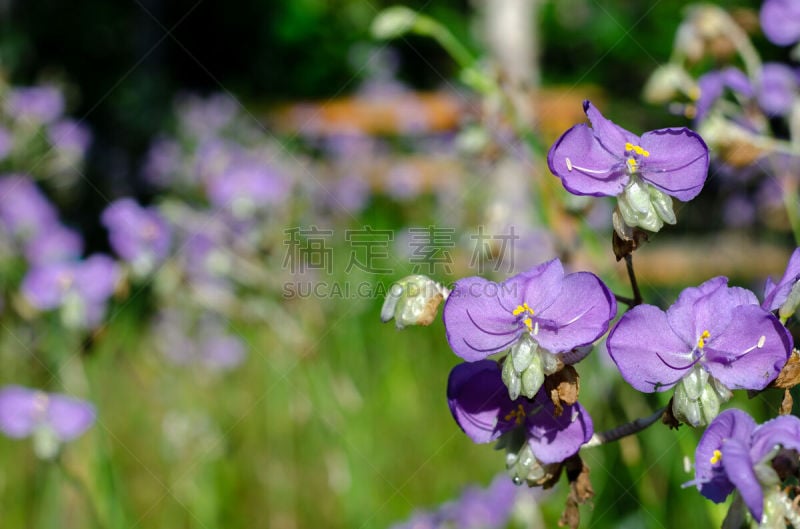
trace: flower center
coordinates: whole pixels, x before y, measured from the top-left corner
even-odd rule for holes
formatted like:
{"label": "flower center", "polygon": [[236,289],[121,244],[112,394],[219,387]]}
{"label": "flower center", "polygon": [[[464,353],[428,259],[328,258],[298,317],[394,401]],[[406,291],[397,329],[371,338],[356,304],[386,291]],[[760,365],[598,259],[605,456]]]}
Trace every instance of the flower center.
{"label": "flower center", "polygon": [[535,314],[533,309],[525,302],[522,304],[517,306],[511,313],[515,316],[519,316],[523,315],[525,316],[522,320],[523,324],[527,327],[527,329],[535,335],[538,334],[538,322],[534,323],[531,317]]}
{"label": "flower center", "polygon": [[722,454],[720,450],[716,449],[714,451],[710,461],[711,464],[717,464],[722,458]]}
{"label": "flower center", "polygon": [[510,421],[514,420],[514,421],[517,426],[521,425],[526,415],[525,411],[522,404],[518,404],[517,408],[512,410],[507,414],[506,414],[504,418],[506,421]]}
{"label": "flower center", "polygon": [[697,345],[698,348],[703,349],[705,345],[705,341],[709,339],[710,338],[710,334],[708,330],[704,330],[698,340]]}

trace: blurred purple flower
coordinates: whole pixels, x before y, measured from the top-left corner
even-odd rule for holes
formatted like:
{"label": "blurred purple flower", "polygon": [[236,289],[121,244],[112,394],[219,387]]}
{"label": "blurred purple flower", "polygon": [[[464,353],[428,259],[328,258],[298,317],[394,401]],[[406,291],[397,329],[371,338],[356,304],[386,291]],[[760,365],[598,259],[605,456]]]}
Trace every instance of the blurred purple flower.
{"label": "blurred purple flower", "polygon": [[84,246],[82,236],[77,232],[60,224],[56,223],[46,230],[42,231],[31,238],[25,245],[24,250],[25,256],[31,266],[38,266],[52,263],[75,260],[81,257]]}
{"label": "blurred purple flower", "polygon": [[205,98],[195,95],[184,96],[177,101],[177,113],[182,132],[192,137],[204,139],[217,135],[234,119],[240,106],[234,98],[227,94],[219,93]]}
{"label": "blurred purple flower", "polygon": [[4,107],[6,114],[19,121],[32,122],[40,124],[49,124],[60,118],[64,111],[65,103],[63,94],[58,88],[51,86],[36,86],[32,87],[26,87],[12,88],[6,95]]}
{"label": "blurred purple flower", "polygon": [[731,389],[763,389],[776,377],[788,359],[792,349],[792,338],[788,331],[772,314],[760,307],[754,294],[746,289],[727,286],[727,277],[716,277],[698,286],[685,289],[674,304],[665,312],[653,305],[639,305],[627,312],[610,333],[607,342],[608,350],[624,379],[640,392],[661,392],[677,386],[673,400],[673,412],[678,419],[694,426],[708,424],[719,412],[719,405],[729,399]]}
{"label": "blurred purple flower", "polygon": [[753,200],[744,193],[736,193],[726,199],[723,211],[723,218],[725,225],[731,228],[741,228],[750,226],[754,223],[756,216],[756,209]]}
{"label": "blurred purple flower", "polygon": [[16,175],[8,175],[0,177],[0,220],[7,231],[15,236],[24,240],[32,237],[49,229],[57,223],[58,216],[56,210],[46,197],[28,176],[20,174]]}
{"label": "blurred purple flower", "polygon": [[578,452],[581,446],[593,436],[593,424],[590,416],[579,403],[563,407],[563,413],[557,416],[552,400],[546,391],[540,390],[533,399],[523,398],[511,399],[503,381],[499,365],[490,359],[456,365],[449,375],[447,393],[450,410],[459,427],[476,443],[486,443],[496,440],[503,434],[519,428],[524,428],[527,443],[536,459],[544,464],[561,462]]}
{"label": "blurred purple flower", "polygon": [[22,438],[33,436],[39,457],[48,458],[54,456],[60,443],[70,441],[80,436],[93,425],[96,419],[96,411],[93,405],[85,401],[61,394],[43,392],[19,386],[11,385],[0,390],[0,431],[12,438]]}
{"label": "blurred purple flower", "polygon": [[696,102],[695,122],[702,121],[715,102],[722,97],[723,93],[726,88],[749,99],[754,95],[752,87],[746,75],[740,69],[733,67],[728,67],[721,70],[713,70],[699,77],[697,83],[699,91],[699,96]]}
{"label": "blurred purple flower", "polygon": [[62,317],[67,325],[73,327],[93,327],[100,323],[104,315],[107,301],[113,293],[119,277],[118,265],[109,257],[98,253],[82,261],[51,263],[31,268],[23,279],[21,287],[23,296],[36,309],[46,311],[58,308],[62,309]]}
{"label": "blurred purple flower", "polygon": [[519,490],[506,475],[498,475],[486,489],[475,486],[471,486],[465,489],[460,498],[441,507],[440,516],[459,529],[500,529],[506,527],[517,499]]}
{"label": "blurred purple flower", "polygon": [[761,7],[760,15],[760,19],[763,30],[768,39],[775,44],[782,46],[786,46],[794,43],[800,41],[800,4],[795,0],[766,0]]}
{"label": "blurred purple flower", "polygon": [[[705,497],[717,503],[723,502],[731,492],[737,489],[756,522],[773,518],[772,513],[765,512],[765,494],[782,494],[778,488],[782,480],[772,465],[773,460],[787,450],[800,450],[800,419],[790,415],[780,416],[759,425],[744,411],[733,409],[723,412],[710,424],[699,441],[695,456],[695,478],[693,482]],[[775,517],[780,526],[784,526],[783,514]],[[772,509],[780,508],[780,502],[774,502]],[[778,525],[763,525],[771,527]]]}
{"label": "blurred purple flower", "polygon": [[56,149],[66,152],[73,156],[83,157],[88,149],[92,139],[91,131],[83,124],[71,119],[63,119],[49,126],[47,132],[49,141]]}
{"label": "blurred purple flower", "polygon": [[229,335],[218,334],[203,336],[199,345],[201,362],[208,368],[214,371],[225,371],[233,369],[242,363],[246,355],[245,346],[239,338]]}
{"label": "blurred purple flower", "polygon": [[197,332],[193,332],[188,315],[176,309],[164,309],[159,314],[155,324],[156,346],[170,361],[177,365],[189,365],[196,362],[210,370],[219,372],[232,370],[242,363],[246,355],[246,347],[240,339],[227,333],[218,317],[207,313],[201,316],[195,325]]}
{"label": "blurred purple flower", "polygon": [[206,187],[207,195],[212,205],[217,208],[231,210],[237,218],[244,218],[251,216],[259,209],[280,204],[284,202],[290,191],[289,181],[280,173],[257,160],[237,160],[222,172],[209,180]]}
{"label": "blurred purple flower", "polygon": [[153,185],[161,187],[166,187],[175,183],[182,164],[182,150],[180,144],[173,139],[164,137],[158,137],[151,145],[146,155],[143,170],[143,175],[144,179]]}
{"label": "blurred purple flower", "polygon": [[765,63],[761,71],[761,85],[758,91],[757,98],[759,105],[768,116],[786,116],[790,113],[794,100],[798,93],[798,73],[784,64],[778,63]]}
{"label": "blurred purple flower", "polygon": [[131,264],[135,272],[141,275],[145,275],[152,272],[156,267],[166,259],[169,253],[171,240],[171,230],[166,221],[156,209],[142,207],[129,197],[113,201],[102,213],[101,220],[104,226],[108,229],[110,242],[113,249],[122,259]]}

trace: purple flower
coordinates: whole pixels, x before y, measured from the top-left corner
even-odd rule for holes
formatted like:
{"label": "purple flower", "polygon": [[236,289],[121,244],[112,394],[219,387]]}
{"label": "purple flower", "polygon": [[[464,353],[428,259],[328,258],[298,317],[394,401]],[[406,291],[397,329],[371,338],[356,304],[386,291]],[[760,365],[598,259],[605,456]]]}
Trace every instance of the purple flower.
{"label": "purple flower", "polygon": [[759,105],[768,116],[787,116],[791,111],[793,103],[798,91],[798,76],[796,72],[784,64],[778,63],[765,63],[761,71],[760,87],[758,91],[757,98]]}
{"label": "purple flower", "polygon": [[561,179],[565,188],[575,195],[618,196],[618,210],[627,226],[657,231],[666,223],[676,223],[670,196],[687,202],[700,192],[707,176],[709,160],[708,148],[700,136],[687,128],[669,128],[650,131],[639,137],[607,120],[589,101],[584,101],[584,109],[592,125],[578,124],[566,131],[551,148],[548,154],[548,165],[552,173]]}
{"label": "purple flower", "polygon": [[257,210],[266,206],[274,206],[284,202],[290,190],[289,181],[281,174],[257,160],[236,160],[223,171],[208,180],[206,188],[207,195],[212,205],[221,209],[230,209],[238,218],[245,218],[251,216]]}
{"label": "purple flower", "polygon": [[63,114],[65,104],[64,97],[60,90],[52,86],[37,86],[33,87],[23,87],[11,89],[6,96],[4,108],[7,114],[19,121],[26,121],[41,124],[48,124],[53,122]]}
{"label": "purple flower", "polygon": [[83,240],[80,233],[56,223],[47,229],[35,235],[25,244],[24,252],[29,264],[33,266],[38,266],[52,263],[75,260],[79,258],[83,251]]}
{"label": "purple flower", "polygon": [[33,435],[37,454],[44,458],[52,457],[56,452],[60,443],[73,440],[81,435],[95,422],[96,416],[95,407],[88,402],[61,394],[49,393],[12,385],[4,387],[0,392],[0,431],[12,438],[23,438]]}
{"label": "purple flower", "polygon": [[0,178],[0,221],[8,232],[21,239],[27,239],[50,228],[57,223],[57,213],[54,207],[29,177],[22,175],[9,175]]}
{"label": "purple flower", "polygon": [[83,157],[91,143],[92,137],[91,133],[87,127],[76,121],[69,119],[64,119],[49,126],[47,132],[50,143],[58,150],[68,153],[73,156]]}
{"label": "purple flower", "polygon": [[454,418],[463,431],[476,443],[486,443],[496,440],[503,434],[521,428],[524,432],[528,447],[536,459],[543,464],[558,463],[574,455],[593,435],[593,424],[590,417],[580,404],[565,406],[561,415],[556,416],[554,405],[545,391],[538,392],[533,399],[524,398],[510,399],[502,378],[501,369],[495,361],[487,360],[469,363],[463,363],[454,367],[449,376],[447,393],[450,410]]}
{"label": "purple flower", "polygon": [[498,475],[486,489],[475,486],[468,487],[456,501],[446,503],[440,510],[441,516],[455,527],[462,529],[500,529],[506,527],[517,498],[518,489],[506,475]]}
{"label": "purple flower", "polygon": [[696,104],[695,122],[702,121],[715,102],[722,97],[723,93],[726,88],[731,90],[735,93],[745,96],[746,98],[750,98],[754,95],[752,87],[746,75],[740,69],[733,67],[729,67],[721,70],[714,70],[707,73],[698,78],[697,84],[699,93]]}
{"label": "purple flower", "polygon": [[[781,512],[785,497],[778,487],[782,480],[771,463],[777,457],[783,457],[787,450],[800,450],[800,419],[794,416],[781,416],[759,425],[744,411],[733,409],[723,412],[710,424],[699,441],[695,456],[695,478],[693,482],[705,497],[717,503],[723,502],[731,492],[737,489],[756,522],[776,518],[783,527],[783,516],[788,513]],[[771,500],[766,506],[765,495]]]}
{"label": "purple flower", "polygon": [[616,314],[616,300],[602,281],[592,273],[580,272],[565,275],[561,262],[554,259],[510,278],[499,284],[477,277],[469,277],[456,282],[445,305],[443,316],[448,341],[455,354],[470,362],[478,361],[511,347],[512,359],[506,362],[505,377],[512,399],[521,393],[531,398],[538,391],[544,376],[557,370],[559,360],[565,363],[574,363],[573,350],[592,343],[608,329],[609,322]]}
{"label": "purple flower", "polygon": [[116,201],[109,205],[103,213],[101,219],[103,224],[109,231],[109,238],[113,249],[119,256],[131,265],[136,273],[140,275],[145,275],[153,271],[157,265],[164,261],[169,253],[171,238],[171,230],[166,221],[156,209],[140,207],[133,199],[125,198]]}
{"label": "purple flower", "polygon": [[762,389],[777,376],[789,357],[792,347],[791,335],[772,314],[760,307],[754,294],[746,289],[727,286],[727,277],[716,277],[696,287],[685,289],[674,304],[665,312],[653,305],[640,305],[627,312],[609,334],[606,347],[625,380],[639,391],[648,392],[664,391],[676,387],[673,403],[673,412],[678,419],[694,426],[706,424],[718,414],[720,404],[730,398],[730,389]]}
{"label": "purple flower", "polygon": [[83,261],[51,263],[31,268],[23,279],[21,287],[23,296],[36,309],[46,311],[60,308],[65,325],[72,327],[93,327],[100,323],[105,312],[106,304],[113,292],[119,277],[118,266],[110,257],[96,253]]}
{"label": "purple flower", "polygon": [[241,340],[234,336],[222,334],[212,334],[201,339],[201,343],[199,345],[201,361],[205,366],[213,371],[228,371],[240,365],[244,359],[246,354],[245,347]]}
{"label": "purple flower", "polygon": [[775,44],[782,46],[786,46],[794,43],[800,40],[800,4],[795,0],[766,0],[762,6],[760,13],[760,19],[763,30],[768,39]]}

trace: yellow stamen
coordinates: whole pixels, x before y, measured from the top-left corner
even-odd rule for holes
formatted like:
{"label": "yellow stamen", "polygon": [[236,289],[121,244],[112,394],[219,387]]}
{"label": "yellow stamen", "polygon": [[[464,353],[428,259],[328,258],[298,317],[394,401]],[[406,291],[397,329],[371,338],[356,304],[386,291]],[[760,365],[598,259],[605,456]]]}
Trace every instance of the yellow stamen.
{"label": "yellow stamen", "polygon": [[632,151],[641,156],[646,157],[650,157],[650,152],[637,145],[634,145],[629,142],[626,142],[625,147],[625,151]]}
{"label": "yellow stamen", "polygon": [[522,404],[518,404],[517,409],[512,410],[503,418],[507,421],[514,420],[517,426],[521,425],[526,415]]}
{"label": "yellow stamen", "polygon": [[[517,306],[512,312],[513,316],[518,316],[524,314],[527,316],[522,320],[523,324],[527,327],[530,332],[534,332],[534,326],[532,318],[527,315],[534,316],[534,310],[525,302],[522,304]],[[537,323],[537,332],[538,330],[538,321]]]}
{"label": "yellow stamen", "polygon": [[636,172],[637,168],[637,163],[635,159],[631,157],[626,160],[626,162],[628,166],[629,172],[633,173]]}
{"label": "yellow stamen", "polygon": [[708,330],[704,330],[701,335],[701,336],[698,340],[697,344],[698,348],[702,349],[705,345],[705,341],[709,339],[710,338],[710,334]]}
{"label": "yellow stamen", "polygon": [[721,451],[717,449],[718,450],[714,450],[712,458],[711,457],[710,462],[711,464],[715,464],[717,463],[722,459],[722,455]]}

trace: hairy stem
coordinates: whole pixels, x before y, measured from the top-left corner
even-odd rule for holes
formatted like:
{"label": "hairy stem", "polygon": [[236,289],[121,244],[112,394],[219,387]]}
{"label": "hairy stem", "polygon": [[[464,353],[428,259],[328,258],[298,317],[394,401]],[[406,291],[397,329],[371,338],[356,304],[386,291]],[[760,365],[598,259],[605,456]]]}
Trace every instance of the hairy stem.
{"label": "hairy stem", "polygon": [[631,422],[623,424],[610,430],[599,433],[595,433],[589,441],[582,446],[585,448],[589,448],[616,441],[624,437],[635,434],[645,429],[654,423],[662,416],[667,407],[663,407],[647,417],[639,418]]}

